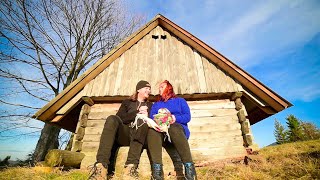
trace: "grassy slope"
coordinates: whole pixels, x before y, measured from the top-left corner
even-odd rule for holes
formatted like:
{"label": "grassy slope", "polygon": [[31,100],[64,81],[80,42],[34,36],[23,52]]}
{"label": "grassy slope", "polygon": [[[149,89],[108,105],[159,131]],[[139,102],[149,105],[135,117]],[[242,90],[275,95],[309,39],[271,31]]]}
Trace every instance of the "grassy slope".
{"label": "grassy slope", "polygon": [[[243,179],[320,179],[320,140],[311,141],[292,143],[277,146],[267,147],[260,150],[258,155],[252,155],[248,165],[240,164],[221,164],[213,166],[197,168],[198,179]],[[76,180],[87,179],[87,172],[83,172],[79,170],[70,171],[66,172],[57,170],[53,172],[49,173],[40,172],[30,168],[10,168],[0,172],[0,179],[19,179],[23,180],[32,179],[72,179]],[[142,179],[150,179],[146,177]]]}
{"label": "grassy slope", "polygon": [[239,164],[228,164],[223,166],[219,168],[209,167],[201,168],[197,169],[198,174],[200,179],[205,179],[209,177],[214,177],[224,179],[320,179],[320,140],[316,140],[314,141],[310,141],[291,143],[276,146],[266,147],[260,150],[258,155],[256,156],[253,155],[253,161],[249,162],[249,165]]}

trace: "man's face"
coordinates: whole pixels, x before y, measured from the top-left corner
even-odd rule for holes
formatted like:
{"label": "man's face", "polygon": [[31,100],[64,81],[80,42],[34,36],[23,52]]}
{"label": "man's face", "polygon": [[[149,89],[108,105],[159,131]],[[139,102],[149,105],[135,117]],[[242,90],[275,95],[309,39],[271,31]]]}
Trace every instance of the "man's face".
{"label": "man's face", "polygon": [[151,88],[149,87],[145,87],[140,89],[139,88],[138,93],[139,95],[145,97],[143,98],[148,98],[150,93],[151,93]]}

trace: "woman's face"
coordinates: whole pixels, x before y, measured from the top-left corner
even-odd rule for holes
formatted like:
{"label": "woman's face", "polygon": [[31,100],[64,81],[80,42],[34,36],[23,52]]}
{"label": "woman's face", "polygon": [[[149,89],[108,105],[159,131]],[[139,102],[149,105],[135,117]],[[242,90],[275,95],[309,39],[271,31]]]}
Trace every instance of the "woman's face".
{"label": "woman's face", "polygon": [[159,93],[162,97],[162,95],[167,86],[167,84],[165,83],[161,83],[159,87]]}

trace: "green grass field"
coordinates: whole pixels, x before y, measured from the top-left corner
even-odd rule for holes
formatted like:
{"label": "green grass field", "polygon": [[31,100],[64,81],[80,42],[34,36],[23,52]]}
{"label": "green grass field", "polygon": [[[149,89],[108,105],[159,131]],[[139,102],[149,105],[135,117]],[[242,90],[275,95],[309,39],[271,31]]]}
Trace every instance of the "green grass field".
{"label": "green grass field", "polygon": [[[310,141],[291,143],[270,147],[266,147],[260,150],[257,155],[250,155],[247,165],[243,163],[221,163],[205,167],[200,167],[196,168],[199,180],[216,179],[320,179],[320,140],[313,140],[315,141]],[[12,168],[8,168],[0,171],[0,180],[5,179],[25,180],[32,179],[79,180],[83,179],[84,180],[88,178],[88,172],[79,170],[62,171],[57,168],[54,169],[50,168],[41,168],[16,167]],[[118,173],[114,179],[121,179]],[[150,177],[141,177],[141,179],[150,179]]]}

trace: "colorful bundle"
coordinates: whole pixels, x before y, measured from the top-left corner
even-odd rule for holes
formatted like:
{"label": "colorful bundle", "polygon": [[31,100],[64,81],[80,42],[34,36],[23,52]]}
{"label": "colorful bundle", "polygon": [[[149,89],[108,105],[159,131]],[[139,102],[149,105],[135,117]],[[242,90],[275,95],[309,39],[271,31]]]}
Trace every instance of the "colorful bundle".
{"label": "colorful bundle", "polygon": [[134,127],[137,129],[142,125],[138,126],[137,121],[138,123],[138,119],[140,119],[144,121],[144,123],[147,123],[149,127],[150,127],[158,131],[159,132],[165,132],[167,136],[169,141],[171,142],[171,141],[168,130],[170,126],[173,122],[173,119],[171,114],[169,110],[165,108],[162,108],[158,110],[158,114],[155,114],[153,120],[149,118],[144,114],[137,114],[137,115],[134,122],[131,123],[131,127],[134,128]]}
{"label": "colorful bundle", "polygon": [[155,114],[154,117],[154,121],[161,127],[166,127],[173,123],[173,119],[171,114],[169,110],[165,108],[161,108],[158,110],[158,114]]}
{"label": "colorful bundle", "polygon": [[168,130],[170,126],[170,124],[174,123],[173,122],[173,119],[171,113],[168,109],[164,108],[160,108],[158,111],[158,112],[159,113],[154,115],[154,119],[153,120],[158,124],[160,128],[160,132],[165,132],[168,137],[168,139],[171,143],[170,137],[168,131]]}

